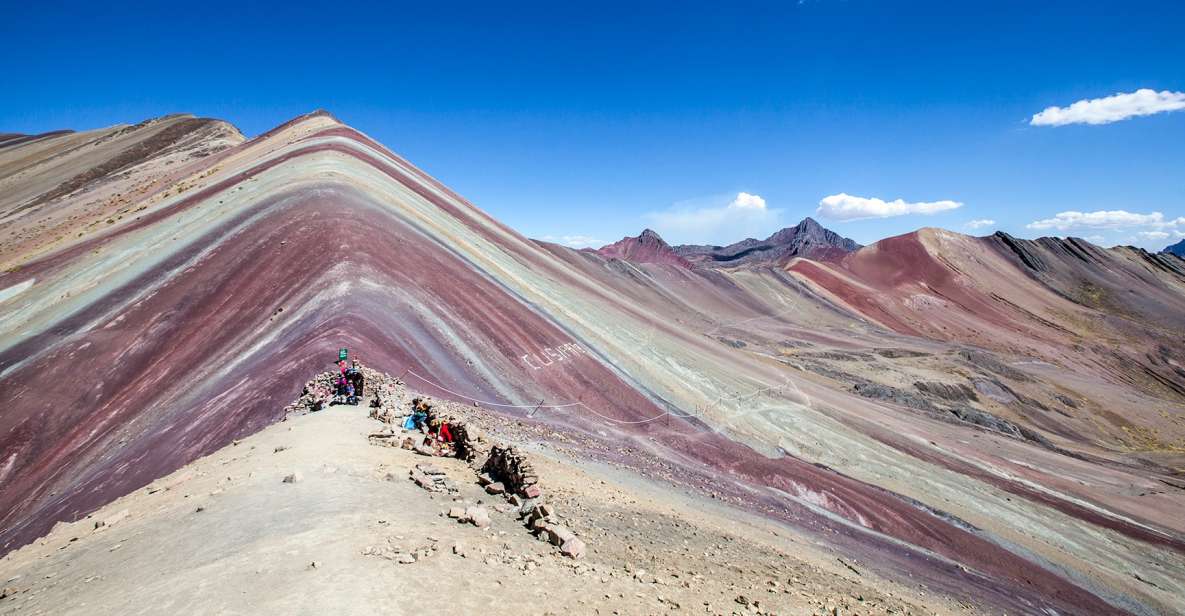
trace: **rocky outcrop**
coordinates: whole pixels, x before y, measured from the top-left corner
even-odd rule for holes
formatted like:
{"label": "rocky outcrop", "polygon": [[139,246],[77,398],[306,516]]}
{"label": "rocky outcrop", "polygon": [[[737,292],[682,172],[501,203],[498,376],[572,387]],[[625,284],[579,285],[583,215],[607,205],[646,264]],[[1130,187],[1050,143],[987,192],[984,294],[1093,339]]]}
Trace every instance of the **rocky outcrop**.
{"label": "rocky outcrop", "polygon": [[974,390],[966,384],[951,384],[939,382],[927,381],[919,381],[914,383],[914,387],[920,392],[934,396],[947,401],[956,402],[971,402],[979,400]]}

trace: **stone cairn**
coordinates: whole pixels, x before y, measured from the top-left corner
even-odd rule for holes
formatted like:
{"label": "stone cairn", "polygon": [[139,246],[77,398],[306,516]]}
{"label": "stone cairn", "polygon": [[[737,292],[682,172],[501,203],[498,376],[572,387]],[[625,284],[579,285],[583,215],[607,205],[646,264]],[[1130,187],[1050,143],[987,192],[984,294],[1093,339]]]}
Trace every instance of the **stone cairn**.
{"label": "stone cairn", "polygon": [[513,446],[494,445],[491,449],[488,457],[479,470],[482,474],[481,478],[488,494],[512,493],[527,499],[535,499],[541,497],[541,490],[538,485],[538,477],[525,455]]}
{"label": "stone cairn", "polygon": [[[386,374],[359,364],[359,368],[363,375],[363,403],[370,405],[372,417],[390,424],[399,414],[399,401],[403,383],[398,379]],[[327,409],[332,401],[336,382],[341,372],[335,369],[321,372],[306,382],[298,399],[284,408],[287,415],[300,415]]]}
{"label": "stone cairn", "polygon": [[542,492],[537,474],[525,455],[515,447],[496,444],[491,448],[489,456],[479,468],[479,481],[490,495],[503,495],[511,504],[518,507],[519,516],[530,532],[540,539],[558,547],[564,555],[574,559],[583,558],[587,546],[571,530],[559,523],[554,508],[542,502]]}

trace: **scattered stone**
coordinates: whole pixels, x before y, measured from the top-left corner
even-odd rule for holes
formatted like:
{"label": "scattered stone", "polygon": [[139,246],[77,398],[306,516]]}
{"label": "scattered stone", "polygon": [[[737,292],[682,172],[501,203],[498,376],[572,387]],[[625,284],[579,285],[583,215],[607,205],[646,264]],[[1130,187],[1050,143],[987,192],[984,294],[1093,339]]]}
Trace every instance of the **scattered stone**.
{"label": "scattered stone", "polygon": [[457,506],[450,508],[447,514],[449,518],[456,519],[460,520],[466,518],[466,513],[465,508]]}
{"label": "scattered stone", "polygon": [[[459,491],[458,487],[444,475],[444,471],[432,465],[425,465],[421,464],[409,470],[409,478],[422,488],[431,492],[456,493]],[[431,473],[425,473],[423,468],[433,472]]]}
{"label": "scattered stone", "polygon": [[278,453],[289,449],[289,447],[285,445],[281,445],[274,448],[273,453]]}
{"label": "scattered stone", "polygon": [[506,490],[504,484],[500,482],[494,482],[485,486],[485,490],[488,494],[495,495],[503,494]]}
{"label": "scattered stone", "polygon": [[302,474],[298,471],[295,471],[284,477],[282,481],[284,483],[296,483],[301,482],[303,478]]}
{"label": "scattered stone", "polygon": [[441,468],[433,464],[417,464],[416,468],[426,475],[435,476],[445,475],[445,471]]}
{"label": "scattered stone", "polygon": [[130,517],[130,512],[128,509],[124,509],[104,519],[101,525],[103,527],[110,527]]}

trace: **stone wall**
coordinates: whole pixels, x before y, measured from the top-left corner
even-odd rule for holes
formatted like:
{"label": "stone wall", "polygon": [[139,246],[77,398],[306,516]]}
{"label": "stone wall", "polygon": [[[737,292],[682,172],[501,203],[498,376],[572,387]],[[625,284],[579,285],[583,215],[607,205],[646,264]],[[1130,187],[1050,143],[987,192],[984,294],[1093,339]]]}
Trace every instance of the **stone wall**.
{"label": "stone wall", "polygon": [[540,494],[540,489],[538,485],[538,477],[526,456],[513,446],[495,445],[490,450],[489,456],[480,469],[484,473],[488,474],[493,481],[502,484],[508,493],[521,495],[526,498],[538,498]]}

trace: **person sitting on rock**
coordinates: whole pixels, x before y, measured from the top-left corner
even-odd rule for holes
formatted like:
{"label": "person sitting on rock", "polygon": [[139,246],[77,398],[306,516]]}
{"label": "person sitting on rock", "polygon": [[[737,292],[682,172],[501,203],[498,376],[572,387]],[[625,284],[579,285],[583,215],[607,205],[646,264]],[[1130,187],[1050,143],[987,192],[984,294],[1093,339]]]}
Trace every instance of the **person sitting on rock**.
{"label": "person sitting on rock", "polygon": [[448,426],[447,422],[443,421],[440,419],[434,419],[430,428],[430,433],[435,434],[438,440],[443,443],[451,443],[453,438]]}

